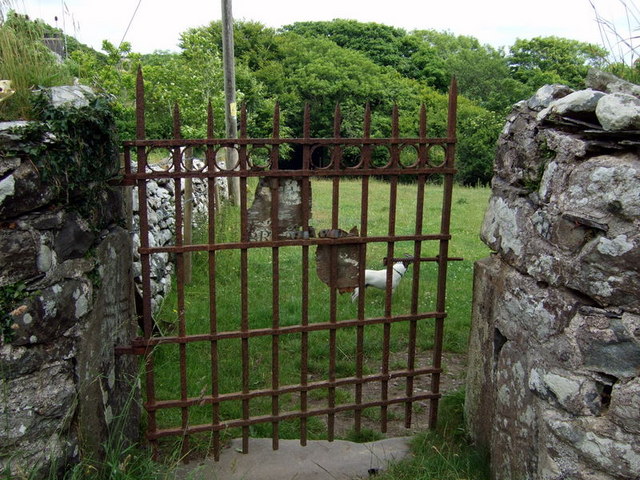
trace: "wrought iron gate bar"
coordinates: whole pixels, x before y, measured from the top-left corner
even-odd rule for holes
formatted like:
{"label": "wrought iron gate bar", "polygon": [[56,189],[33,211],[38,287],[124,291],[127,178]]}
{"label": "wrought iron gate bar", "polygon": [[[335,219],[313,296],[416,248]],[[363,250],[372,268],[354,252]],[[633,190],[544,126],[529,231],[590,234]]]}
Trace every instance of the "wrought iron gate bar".
{"label": "wrought iron gate bar", "polygon": [[362,146],[417,146],[428,147],[436,145],[447,145],[456,143],[455,137],[428,137],[368,137],[354,138],[346,137],[320,138],[316,137],[300,138],[289,137],[273,138],[244,138],[240,137],[236,139],[221,138],[201,139],[145,139],[129,140],[121,142],[124,147],[151,147],[158,148],[218,146],[225,148],[231,148],[245,146],[254,146],[263,147],[290,144],[308,146]]}
{"label": "wrought iron gate bar", "polygon": [[[405,235],[393,237],[384,236],[363,238],[353,237],[349,237],[334,239],[283,240],[254,242],[234,242],[215,244],[204,244],[177,246],[147,247],[138,249],[141,254],[168,253],[199,252],[238,249],[244,248],[248,250],[275,246],[282,247],[329,245],[352,245],[373,243],[377,243],[394,240],[392,241],[433,241],[450,240],[451,235],[436,235],[423,235],[419,236],[411,235]],[[425,257],[420,261],[432,261],[439,262],[441,257]],[[462,257],[447,257],[445,261],[459,261]]]}
{"label": "wrought iron gate bar", "polygon": [[[442,373],[442,369],[437,369],[430,367],[411,370],[399,370],[391,372],[385,375],[382,374],[370,375],[359,377],[342,377],[331,382],[321,381],[308,383],[304,386],[300,385],[288,385],[282,386],[277,389],[271,389],[253,390],[247,394],[238,393],[226,394],[222,394],[215,396],[202,396],[191,398],[184,400],[158,400],[153,403],[147,402],[143,404],[148,411],[155,411],[170,408],[183,408],[218,403],[218,404],[229,401],[248,400],[255,398],[304,392],[326,388],[330,386],[334,388],[352,385],[362,385],[377,382],[383,380],[387,381],[399,378],[412,378],[418,376],[431,374]],[[407,398],[413,398],[413,395]]]}
{"label": "wrought iron gate bar", "polygon": [[341,320],[334,323],[328,322],[308,323],[303,325],[281,326],[277,330],[272,328],[252,329],[248,331],[225,331],[214,334],[195,334],[183,337],[179,336],[173,336],[153,337],[149,339],[139,339],[130,347],[137,349],[169,344],[183,344],[207,341],[251,338],[272,335],[277,333],[282,335],[298,333],[306,333],[331,329],[341,329],[362,326],[369,326],[387,323],[395,323],[433,318],[434,319],[446,318],[447,314],[443,312],[428,312],[417,314],[395,315],[387,317],[369,317],[365,319]]}
{"label": "wrought iron gate bar", "polygon": [[[177,428],[171,429],[159,429],[152,433],[147,434],[148,440],[156,440],[165,437],[172,436],[193,435],[198,433],[219,432],[232,428],[236,428],[240,427],[245,428],[256,424],[298,419],[303,417],[307,418],[357,410],[363,410],[368,408],[381,407],[384,405],[394,405],[404,403],[408,399],[402,398],[393,398],[386,401],[376,401],[364,402],[359,404],[353,403],[349,403],[341,404],[333,408],[326,408],[303,411],[290,411],[283,413],[276,417],[271,415],[255,416],[251,416],[246,419],[240,420],[223,421],[216,425],[206,424],[189,426],[186,430]],[[441,395],[430,393],[419,393],[410,398],[412,402],[418,402],[424,400],[438,400]]]}
{"label": "wrought iron gate bar", "polygon": [[[343,138],[340,106],[335,107],[332,138],[312,138],[310,105],[305,105],[301,138],[280,137],[280,106],[274,108],[271,138],[247,138],[247,107],[241,107],[239,139],[215,138],[212,106],[208,104],[206,139],[182,139],[179,107],[173,109],[173,138],[154,140],[145,138],[143,78],[138,72],[136,140],[124,142],[124,184],[138,186],[144,336],[116,349],[119,354],[144,355],[146,375],[145,387],[148,422],[147,436],[157,450],[159,438],[181,436],[184,455],[190,450],[189,437],[199,433],[210,433],[214,456],[217,460],[222,443],[221,432],[233,428],[241,429],[243,451],[247,453],[250,427],[263,423],[270,424],[273,449],[278,449],[282,421],[299,420],[300,444],[307,444],[309,417],[326,417],[327,438],[332,441],[337,433],[337,414],[352,411],[355,431],[362,430],[365,408],[380,408],[380,430],[388,431],[391,406],[403,406],[405,428],[411,427],[414,402],[429,400],[429,424],[434,427],[437,419],[445,311],[447,263],[461,258],[449,256],[451,195],[453,185],[457,88],[454,80],[450,86],[446,136],[427,137],[426,107],[420,108],[418,137],[400,138],[398,107],[394,107],[391,117],[391,135],[387,138],[371,138],[371,106],[365,105],[362,138]],[[378,244],[385,252],[386,290],[381,310],[374,317],[368,316],[364,293],[358,296],[355,318],[343,318],[338,292],[338,262],[347,247],[357,260],[358,287],[363,292],[368,247]],[[176,264],[176,332],[160,337],[154,330],[151,306],[152,258],[157,255],[172,254]],[[175,193],[175,243],[157,247],[150,240],[147,182],[171,181]],[[190,333],[189,322],[204,320],[202,315],[188,315],[185,259],[198,252],[205,256],[208,270],[208,332]],[[191,200],[182,197],[183,186],[193,179],[201,179],[207,184],[208,226],[205,244],[190,244],[184,235],[184,211]],[[219,259],[230,250],[239,251],[238,323],[223,328],[228,317],[220,312]],[[219,179],[239,183],[239,211],[240,237],[223,243],[216,229]],[[354,236],[315,235],[311,230],[311,179],[324,179],[331,189],[331,201],[327,211],[328,231],[337,231],[348,222],[355,222],[359,232]],[[270,315],[250,316],[250,257],[257,249],[270,249],[271,266],[262,286],[271,302]],[[250,239],[248,181],[257,176],[268,186],[270,205],[266,211],[269,239]],[[311,301],[318,293],[310,290],[313,247],[326,249],[328,261],[328,313],[311,318]],[[400,313],[391,295],[394,263],[406,259],[398,256],[399,242],[411,244],[413,256],[409,306]],[[293,238],[280,238],[282,182],[292,178],[299,183],[302,207]],[[179,375],[173,398],[158,399],[155,357],[163,347],[176,349]],[[388,178],[387,232],[370,236],[370,177]],[[293,248],[300,250],[300,265],[295,267],[301,281],[293,326],[281,304],[282,280],[292,267],[282,259]],[[439,233],[425,232],[426,184],[433,174],[443,179]],[[188,359],[194,345],[207,345],[211,384],[195,397]],[[413,177],[416,191],[413,234],[396,228],[400,211],[400,177]],[[230,392],[221,388],[223,354],[220,346],[235,342],[241,376]],[[310,353],[313,332],[326,332],[327,366],[320,381],[312,376]],[[343,179],[359,181],[360,220],[341,219],[344,202]],[[341,342],[337,334],[351,328],[355,334],[354,369],[343,377],[338,360]],[[272,368],[258,388],[254,388],[251,351],[257,344],[266,350]],[[419,366],[417,341],[421,325],[434,326],[432,365]],[[381,355],[375,374],[365,370],[365,346],[371,343],[364,334],[374,325],[383,332],[376,342]],[[436,264],[435,303],[423,312],[424,263]],[[393,325],[408,324],[408,337],[400,368],[391,352]],[[280,151],[284,145],[297,148],[300,170],[281,169]],[[148,154],[158,148],[170,152],[171,163],[166,170],[148,163]],[[193,170],[183,159],[187,148],[197,148],[204,152],[205,165]],[[299,384],[281,374],[281,364],[294,359],[299,363]],[[201,424],[191,418],[193,409],[206,408],[211,422]],[[234,168],[219,164],[218,153],[224,149],[237,160]],[[224,407],[234,401],[241,407],[237,418],[225,418]],[[308,395],[318,391],[326,392],[325,405],[320,408]],[[293,355],[287,339],[299,334],[299,350]],[[365,387],[379,386],[378,399],[366,398]],[[167,425],[163,412],[179,411],[179,419]],[[256,413],[253,400],[263,398],[268,408]],[[338,395],[340,389],[353,388],[353,396],[346,401]],[[422,377],[432,387],[428,393],[415,387]],[[374,165],[374,156],[384,151],[385,165]],[[402,381],[401,392],[389,382]],[[326,156],[319,164],[315,152]],[[258,329],[251,326],[255,321],[263,321]],[[425,241],[433,248],[425,253]],[[284,395],[294,396],[295,405]]]}
{"label": "wrought iron gate bar", "polygon": [[[231,177],[249,178],[253,177],[278,178],[304,177],[306,178],[315,177],[313,178],[323,177],[332,178],[336,176],[344,177],[381,176],[385,176],[416,175],[415,171],[410,170],[407,168],[394,169],[382,168],[364,169],[359,169],[351,168],[340,170],[338,174],[334,171],[330,170],[284,170],[274,171],[252,170],[244,171],[240,170],[236,171],[226,171],[222,170],[213,172],[203,172],[193,171],[176,173],[164,171],[160,172],[132,173],[126,180],[145,180],[187,178],[203,178],[212,179],[220,177],[226,178]],[[457,170],[452,168],[434,167],[420,170],[420,175],[454,175]]]}

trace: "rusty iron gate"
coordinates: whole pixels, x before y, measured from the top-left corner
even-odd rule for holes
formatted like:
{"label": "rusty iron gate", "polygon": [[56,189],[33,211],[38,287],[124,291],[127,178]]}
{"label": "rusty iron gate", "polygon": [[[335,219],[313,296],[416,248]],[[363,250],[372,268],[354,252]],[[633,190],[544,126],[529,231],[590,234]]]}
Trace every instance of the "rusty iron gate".
{"label": "rusty iron gate", "polygon": [[[392,111],[390,138],[370,137],[371,112],[365,108],[362,137],[341,138],[340,110],[336,109],[333,138],[312,138],[309,106],[305,108],[302,138],[280,138],[279,107],[275,107],[272,138],[248,138],[246,108],[241,108],[239,139],[215,138],[210,105],[206,139],[181,139],[178,109],[174,112],[174,139],[146,140],[143,79],[139,73],[137,88],[137,140],[124,142],[125,169],[124,184],[138,186],[143,333],[129,345],[118,347],[119,353],[144,355],[146,368],[145,406],[148,416],[147,438],[156,448],[163,437],[181,438],[185,452],[193,435],[208,435],[217,460],[224,432],[233,431],[242,436],[243,452],[247,452],[252,428],[258,425],[269,426],[274,449],[278,448],[281,423],[295,421],[301,444],[306,445],[311,417],[322,420],[329,441],[334,439],[336,415],[350,413],[355,431],[362,429],[364,411],[376,409],[382,433],[387,430],[390,406],[404,411],[404,426],[410,428],[416,402],[421,404],[432,428],[437,422],[448,262],[459,259],[449,257],[450,219],[456,137],[456,86],[454,78],[449,91],[447,134],[437,138],[427,137],[427,121],[424,105],[420,112],[418,137],[400,139],[398,109]],[[152,257],[165,254],[175,256],[175,328],[160,334],[154,324],[151,295]],[[175,186],[175,244],[156,247],[149,233],[148,183],[168,180]],[[208,186],[208,216],[203,241],[186,244],[183,189],[187,179],[201,178]],[[195,314],[205,317],[206,330],[195,331],[191,326],[189,287],[185,283],[185,259],[190,255],[200,255],[209,280],[197,295],[208,299],[208,312]],[[223,238],[218,220],[227,207],[216,205],[217,180],[239,178],[239,238]],[[269,235],[257,239],[250,236],[248,183],[257,178],[265,179],[270,191]],[[284,193],[277,186],[288,177],[299,181],[302,210],[297,234],[280,235],[279,198]],[[382,176],[388,197],[384,232],[370,230],[371,200],[370,180]],[[383,266],[387,289],[360,294],[355,302],[339,293],[363,284],[365,266]],[[396,294],[390,290],[395,262],[405,260],[398,245],[410,248],[411,266],[399,288],[408,299],[406,311],[395,311]],[[315,219],[320,230],[314,235],[311,191],[313,182],[325,182],[331,197],[324,219]],[[176,371],[174,397],[169,397],[159,379],[158,352],[162,347],[173,348],[175,363],[161,366]],[[438,207],[435,231],[427,231],[425,193],[430,177],[439,176]],[[255,289],[268,290],[268,325],[251,317]],[[408,220],[399,225],[398,212],[406,214],[407,204],[398,205],[399,192],[408,177],[416,192]],[[301,165],[293,171],[280,168],[280,152],[286,149],[301,152]],[[337,263],[346,253],[355,259],[355,279],[345,283]],[[158,170],[149,160],[149,152],[159,148],[170,151],[170,166]],[[419,365],[416,358],[425,331],[432,336],[429,365]],[[192,147],[204,152],[205,166],[196,169],[185,162],[185,149]],[[268,252],[269,266],[256,274],[248,258],[260,250]],[[312,272],[319,250],[327,252],[324,284]],[[359,219],[341,219],[341,202],[358,203]],[[224,150],[237,154],[236,168],[224,169],[216,160]],[[404,350],[399,357],[391,352],[393,328],[404,323],[399,342]],[[337,333],[355,337],[355,350],[345,357]],[[238,364],[238,378],[226,387],[220,386],[230,373],[223,363],[230,360]],[[281,378],[283,363],[295,364],[297,378]],[[357,185],[357,198],[344,199],[343,182]],[[221,270],[219,263],[234,251],[235,268]],[[270,367],[258,377],[256,353]],[[221,283],[239,277],[231,290],[221,295]],[[340,368],[338,355],[355,363],[351,368]],[[356,222],[357,233],[345,233],[346,222]],[[207,373],[194,379],[194,362]],[[391,394],[390,383],[401,384],[400,395]],[[286,296],[294,306],[284,311],[281,298]],[[225,413],[225,404],[235,404],[237,414]],[[370,302],[378,302],[380,311],[369,314]],[[367,253],[376,249],[384,255],[367,259]],[[362,393],[375,385],[376,398]],[[294,277],[293,286],[282,287],[289,275]],[[320,348],[324,351],[313,360],[310,351]],[[365,334],[368,330],[380,333],[376,340]],[[429,388],[415,388],[420,377]],[[366,351],[371,342],[377,345],[369,355]],[[221,305],[230,301],[237,306],[230,309]],[[235,319],[230,327],[224,316]],[[280,257],[287,251],[287,265]]]}

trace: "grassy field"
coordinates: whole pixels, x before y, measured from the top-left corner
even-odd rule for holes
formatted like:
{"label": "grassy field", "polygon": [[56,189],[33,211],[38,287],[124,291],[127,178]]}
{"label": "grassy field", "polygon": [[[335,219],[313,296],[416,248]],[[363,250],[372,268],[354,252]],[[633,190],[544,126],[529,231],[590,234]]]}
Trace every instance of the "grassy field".
{"label": "grassy field", "polygon": [[[473,262],[487,255],[489,251],[479,239],[478,234],[489,194],[489,189],[455,187],[452,208],[450,256],[465,259],[449,263],[447,294],[448,317],[445,322],[444,350],[461,353],[466,350],[470,319]],[[240,253],[236,250],[224,250],[216,253],[216,310],[218,332],[240,329]],[[272,249],[261,248],[248,251],[249,293],[248,318],[250,328],[270,328],[273,321],[272,281]],[[194,254],[193,281],[185,289],[186,333],[190,335],[210,333],[209,271],[207,254]],[[280,326],[299,324],[301,315],[300,286],[300,247],[279,248],[280,280]],[[159,400],[180,399],[179,345],[161,345],[155,350],[156,396]],[[188,397],[207,395],[211,393],[211,351],[209,342],[189,343],[186,348]],[[218,341],[220,381],[220,394],[242,391],[241,364],[241,340]],[[250,390],[271,388],[272,336],[250,339]],[[300,378],[301,359],[300,354],[301,334],[280,335],[278,346],[280,358],[279,385],[297,384]],[[389,209],[389,183],[371,180],[368,236],[387,234]],[[343,181],[340,185],[339,225],[346,230],[360,224],[360,181]],[[336,331],[336,374],[337,378],[355,375],[356,328],[346,328]],[[310,323],[327,321],[330,313],[329,289],[315,274],[313,247],[310,251]],[[328,368],[328,331],[309,332],[308,368],[311,379],[326,379]],[[398,192],[396,234],[414,234],[416,185],[399,185]],[[331,181],[314,180],[312,223],[318,230],[331,227]],[[364,375],[378,372],[383,347],[381,324],[364,329]],[[442,189],[437,185],[429,185],[425,193],[424,233],[439,233]],[[420,271],[421,290],[419,311],[435,310],[436,263],[424,263]],[[239,241],[239,210],[230,206],[217,220],[217,242]],[[177,300],[175,290],[166,300],[158,317],[167,334],[176,334]],[[408,274],[393,295],[393,314],[409,313],[411,304],[411,282]],[[378,290],[367,290],[365,317],[375,317],[384,315],[385,293]],[[406,351],[409,325],[402,323],[392,325],[390,351],[401,354]],[[418,322],[417,352],[425,352],[433,347],[433,321]],[[352,303],[349,294],[337,297],[337,321],[357,317],[357,303]],[[367,268],[383,268],[382,261],[386,254],[386,243],[373,244],[367,247]],[[180,426],[181,411],[177,408],[158,411],[159,428]],[[211,406],[196,406],[189,409],[189,423],[193,425],[211,422]],[[240,400],[221,403],[222,419],[241,418],[242,406]],[[309,438],[326,438],[326,425],[318,417],[308,419]],[[279,438],[299,438],[299,421],[292,421],[279,424]],[[271,412],[271,396],[251,399],[251,415]],[[298,395],[284,395],[279,400],[281,411],[296,410],[299,402]],[[271,436],[271,424],[258,424],[251,428],[252,436]],[[413,252],[413,242],[398,242],[395,246],[395,256]],[[436,256],[439,242],[423,242],[422,256]],[[337,389],[336,404],[353,402],[353,392]],[[310,400],[324,400],[328,394],[326,388],[310,392]],[[238,436],[238,431],[225,432],[229,437]],[[379,417],[379,412],[364,412],[370,415]],[[202,233],[196,243],[206,241]],[[392,370],[403,365],[391,365]]]}

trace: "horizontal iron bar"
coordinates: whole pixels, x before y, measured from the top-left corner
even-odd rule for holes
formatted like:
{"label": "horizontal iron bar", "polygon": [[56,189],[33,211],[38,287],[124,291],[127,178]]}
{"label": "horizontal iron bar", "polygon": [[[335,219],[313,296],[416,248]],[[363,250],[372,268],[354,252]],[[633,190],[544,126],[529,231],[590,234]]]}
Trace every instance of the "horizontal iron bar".
{"label": "horizontal iron bar", "polygon": [[331,138],[239,138],[185,139],[149,139],[124,141],[123,146],[128,147],[152,147],[167,148],[205,146],[213,146],[230,147],[236,145],[253,145],[262,146],[287,144],[310,145],[369,145],[373,146],[402,145],[437,145],[456,144],[456,139],[447,137],[404,137],[392,138],[350,137],[351,138],[335,137]]}
{"label": "horizontal iron bar", "polygon": [[146,352],[146,347],[139,345],[124,345],[122,346],[116,346],[114,349],[114,353],[117,355],[144,355]]}
{"label": "horizontal iron bar", "polygon": [[[404,261],[415,262],[417,261],[422,262],[440,262],[440,256],[436,256],[434,257],[421,257],[417,259],[410,257],[394,257],[390,260],[393,262],[400,262]],[[447,257],[445,261],[464,261],[464,257]],[[387,265],[388,260],[387,257],[383,257],[383,265]]]}
{"label": "horizontal iron bar", "polygon": [[306,246],[322,245],[361,244],[386,242],[419,241],[430,241],[451,240],[451,234],[430,234],[428,235],[420,235],[374,236],[368,237],[352,236],[337,238],[286,239],[273,241],[251,242],[237,242],[210,244],[188,245],[181,246],[141,247],[138,250],[140,254],[173,253],[200,252],[208,252],[221,250],[281,247]]}
{"label": "horizontal iron bar", "polygon": [[440,167],[417,167],[409,166],[402,168],[390,168],[385,167],[375,168],[363,168],[355,166],[353,167],[342,167],[338,170],[332,168],[302,169],[297,170],[277,169],[260,169],[216,170],[212,172],[206,171],[183,171],[177,172],[155,171],[140,173],[132,172],[127,174],[123,177],[126,182],[141,180],[149,180],[179,178],[210,178],[233,177],[339,177],[383,176],[392,176],[409,175],[414,176],[439,174],[446,175],[454,175],[458,172],[456,168]]}
{"label": "horizontal iron bar", "polygon": [[184,344],[200,342],[209,342],[221,340],[243,338],[252,338],[264,336],[293,334],[324,330],[335,330],[360,326],[366,326],[380,324],[389,324],[409,321],[422,320],[430,318],[443,319],[448,315],[444,312],[426,312],[428,313],[416,314],[397,315],[390,317],[375,317],[361,320],[355,319],[336,322],[323,322],[300,325],[282,326],[278,328],[267,328],[259,329],[228,331],[212,334],[203,334],[180,336],[154,337],[147,339],[138,338],[134,340],[138,346],[153,347],[158,345],[177,344]]}
{"label": "horizontal iron bar", "polygon": [[283,386],[277,389],[269,389],[253,390],[246,393],[240,392],[221,394],[215,397],[211,395],[189,398],[185,400],[165,400],[152,403],[145,403],[144,406],[147,411],[156,411],[169,408],[182,408],[213,404],[218,404],[229,401],[246,400],[260,397],[277,396],[326,388],[332,388],[370,383],[398,378],[416,377],[421,375],[438,374],[443,372],[442,368],[427,367],[419,369],[391,371],[386,374],[376,374],[359,377],[345,377],[333,380],[311,382],[304,385],[299,384]]}
{"label": "horizontal iron bar", "polygon": [[306,418],[334,413],[371,408],[424,400],[431,400],[441,398],[441,394],[432,392],[405,397],[389,399],[356,404],[343,404],[330,408],[326,408],[313,410],[284,412],[278,415],[271,415],[257,416],[242,420],[241,419],[221,422],[217,424],[206,424],[190,426],[186,428],[181,428],[159,429],[155,431],[149,431],[146,437],[150,440],[156,440],[163,437],[181,435],[189,435],[201,433],[225,430],[231,428],[250,426],[261,423],[270,423],[301,418]]}

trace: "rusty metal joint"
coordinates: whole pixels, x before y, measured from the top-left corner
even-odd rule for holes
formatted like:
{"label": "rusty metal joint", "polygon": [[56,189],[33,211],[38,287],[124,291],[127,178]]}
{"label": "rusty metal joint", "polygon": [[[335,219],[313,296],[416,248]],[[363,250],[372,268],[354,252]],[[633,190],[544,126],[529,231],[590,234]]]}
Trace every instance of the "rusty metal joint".
{"label": "rusty metal joint", "polygon": [[146,343],[142,337],[137,337],[132,340],[130,345],[122,345],[114,347],[114,351],[116,355],[145,355],[147,348]]}

